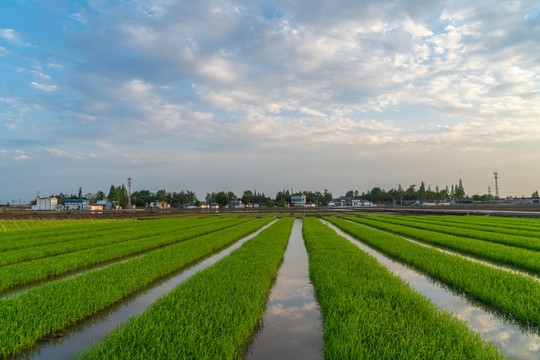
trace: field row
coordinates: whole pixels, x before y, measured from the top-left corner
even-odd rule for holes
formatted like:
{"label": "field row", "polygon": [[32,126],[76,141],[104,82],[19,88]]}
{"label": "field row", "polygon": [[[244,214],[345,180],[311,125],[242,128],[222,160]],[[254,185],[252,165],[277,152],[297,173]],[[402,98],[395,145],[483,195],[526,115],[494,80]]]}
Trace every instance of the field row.
{"label": "field row", "polygon": [[399,236],[366,227],[346,220],[333,218],[326,219],[361,241],[389,256],[410,265],[433,278],[446,284],[466,294],[471,298],[489,304],[499,311],[526,324],[531,324],[540,328],[540,282],[534,279],[471,261],[458,256],[444,253],[436,249],[430,248],[416,244]]}
{"label": "field row", "polygon": [[[150,220],[141,227],[138,221],[123,229],[103,229],[95,233],[114,237],[145,236],[129,240],[100,240],[100,236],[70,240],[68,234],[60,243],[39,246],[31,239],[23,239],[32,251],[69,247],[71,252],[0,266],[0,285],[8,273],[3,270],[18,266],[19,271],[36,272],[32,280],[57,268],[64,269],[70,256],[74,258],[75,269],[114,259],[113,264],[66,279],[51,281],[14,296],[0,298],[0,320],[4,326],[0,330],[0,358],[13,356],[33,345],[41,338],[87,318],[134,293],[140,289],[208,254],[235,242],[274,220],[269,217],[258,219],[214,216],[201,219]],[[484,341],[461,320],[436,306],[375,260],[315,218],[304,218],[303,233],[308,254],[310,275],[322,313],[325,359],[357,358],[376,359],[393,358],[471,358],[496,359],[504,357],[494,345]],[[128,322],[111,331],[104,339],[77,356],[82,359],[121,358],[240,358],[251,339],[264,310],[264,305],[284,254],[295,217],[284,217],[214,265],[197,273]],[[409,218],[365,219],[354,218],[350,220],[327,217],[329,221],[362,242],[477,300],[496,308],[498,312],[540,328],[540,282],[417,244],[389,231],[412,237],[408,232],[438,246],[461,246],[460,251],[503,255],[493,250],[497,247],[509,248],[508,253],[519,253],[524,258],[537,252],[514,246],[425,229],[418,226],[436,226],[439,220]],[[75,244],[92,246],[92,238],[98,246],[77,250]],[[25,267],[32,263],[35,269]],[[18,250],[4,252],[15,254]]]}
{"label": "field row", "polygon": [[[388,231],[439,247],[456,251],[464,254],[510,266],[517,269],[533,272],[540,274],[540,252],[526,249],[519,247],[503,245],[502,243],[496,243],[486,240],[461,236],[449,235],[445,232],[440,232],[436,231],[437,228],[431,225],[425,226],[431,230],[425,230],[422,224],[418,224],[414,223],[410,224],[404,221],[391,219],[360,218],[344,217],[346,219]],[[514,239],[508,239],[507,242],[515,244]],[[540,239],[536,241],[540,244]]]}
{"label": "field row", "polygon": [[73,323],[91,315],[123,298],[160,277],[178,269],[197,259],[245,236],[271,221],[270,217],[249,222],[214,233],[203,236],[196,237],[189,241],[179,243],[128,261],[118,263],[65,280],[51,282],[32,289],[17,296],[0,300],[0,317],[5,325],[0,330],[1,356],[8,356],[18,352],[32,345],[42,336],[64,328]]}

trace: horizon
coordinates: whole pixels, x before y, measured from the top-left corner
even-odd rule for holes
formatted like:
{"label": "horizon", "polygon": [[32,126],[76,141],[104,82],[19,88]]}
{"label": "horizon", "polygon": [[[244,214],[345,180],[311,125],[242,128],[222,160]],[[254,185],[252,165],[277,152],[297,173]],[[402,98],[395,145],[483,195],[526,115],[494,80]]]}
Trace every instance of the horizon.
{"label": "horizon", "polygon": [[377,186],[385,190],[412,185],[450,186],[462,179],[467,195],[495,193],[494,171],[498,171],[500,198],[529,196],[540,187],[540,4],[529,0],[495,4],[486,0],[474,1],[378,2],[341,0],[330,3],[302,0],[291,3],[283,0],[182,2],[136,0],[129,2],[5,0],[0,8],[0,202],[28,202],[40,195],[102,191],[125,183],[128,176],[133,178],[132,190],[194,191],[200,199],[208,192],[255,190],[269,195],[287,189],[322,192],[326,187],[336,198],[350,190],[366,192]]}

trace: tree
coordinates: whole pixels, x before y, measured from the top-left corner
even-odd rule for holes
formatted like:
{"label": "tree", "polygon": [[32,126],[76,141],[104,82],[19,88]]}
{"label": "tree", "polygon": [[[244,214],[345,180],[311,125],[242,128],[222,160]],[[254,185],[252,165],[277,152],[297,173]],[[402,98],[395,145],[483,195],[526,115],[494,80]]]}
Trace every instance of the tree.
{"label": "tree", "polygon": [[456,186],[455,191],[455,196],[458,197],[465,197],[465,191],[463,186],[462,181],[463,180],[459,179],[459,184]]}
{"label": "tree", "polygon": [[81,199],[83,198],[82,189],[80,186],[78,193],[78,198]]}
{"label": "tree", "polygon": [[347,191],[345,196],[348,197],[353,197],[354,195],[354,191],[352,190],[348,190],[350,191]]}
{"label": "tree", "polygon": [[98,200],[104,200],[105,196],[105,193],[103,191],[99,190],[95,195],[96,202]]}
{"label": "tree", "polygon": [[109,201],[113,201],[117,200],[116,189],[114,185],[111,185],[109,192],[107,196],[107,198]]}
{"label": "tree", "polygon": [[245,204],[249,204],[252,203],[254,196],[253,192],[251,190],[247,190],[245,191],[244,192],[242,198],[241,198],[243,203]]}
{"label": "tree", "polygon": [[286,206],[286,202],[285,198],[282,197],[278,202],[278,206],[280,207],[284,207]]}
{"label": "tree", "polygon": [[536,199],[540,198],[538,191],[536,191],[530,196],[535,199]]}
{"label": "tree", "polygon": [[228,194],[223,191],[219,191],[221,192],[216,193],[214,197],[215,202],[216,202],[221,206],[225,206],[229,203],[229,199]]}
{"label": "tree", "polygon": [[425,200],[426,198],[426,191],[424,182],[422,181],[419,189],[418,190],[417,195],[417,199],[420,200]]}
{"label": "tree", "polygon": [[269,207],[273,207],[274,203],[272,199],[271,198],[267,198],[265,203],[266,207],[271,208]]}
{"label": "tree", "polygon": [[227,196],[229,200],[230,201],[234,201],[238,199],[236,195],[231,191],[230,190],[227,194]]}

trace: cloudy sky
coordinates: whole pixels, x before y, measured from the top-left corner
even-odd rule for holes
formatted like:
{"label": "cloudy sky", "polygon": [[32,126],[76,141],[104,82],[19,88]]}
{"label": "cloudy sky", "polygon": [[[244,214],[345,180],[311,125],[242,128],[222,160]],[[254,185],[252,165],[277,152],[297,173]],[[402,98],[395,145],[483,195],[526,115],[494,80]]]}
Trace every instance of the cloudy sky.
{"label": "cloudy sky", "polygon": [[271,1],[89,0],[1,0],[0,5],[0,203],[59,193],[94,192],[125,183],[131,175],[134,189],[194,190],[200,198],[212,191],[231,190],[239,194],[250,188],[271,196],[281,189],[329,191],[340,196],[350,189],[365,191],[377,186],[387,189],[424,182],[434,187],[456,184],[461,177],[467,194],[494,192],[493,170],[498,170],[500,195],[529,195],[540,188],[540,6],[538,1],[446,1],[277,0]]}

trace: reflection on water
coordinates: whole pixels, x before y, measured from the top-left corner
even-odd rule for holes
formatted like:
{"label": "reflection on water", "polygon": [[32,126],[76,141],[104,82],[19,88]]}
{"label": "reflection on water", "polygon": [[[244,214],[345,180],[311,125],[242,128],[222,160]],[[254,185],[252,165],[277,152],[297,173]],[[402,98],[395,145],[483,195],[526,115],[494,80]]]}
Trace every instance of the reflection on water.
{"label": "reflection on water", "polygon": [[32,348],[16,357],[16,359],[68,359],[94,343],[99,341],[112,329],[116,327],[122,322],[128,321],[130,316],[139,314],[160,297],[167,294],[174,288],[197,272],[215,263],[269,226],[274,222],[263,227],[256,232],[242,239],[218,253],[192,264],[186,269],[181,270],[147,286],[144,290],[132,295],[104,311],[65,330],[62,338],[52,338],[41,342]]}
{"label": "reflection on water", "polygon": [[313,288],[309,278],[308,267],[308,256],[303,242],[302,229],[302,220],[297,219],[294,223],[288,245],[284,256],[284,260],[278,272],[276,280],[269,297],[263,317],[261,328],[248,348],[245,359],[322,359],[322,327],[319,307],[313,295]]}
{"label": "reflection on water", "polygon": [[520,325],[496,315],[477,304],[458,295],[442,285],[429,279],[425,276],[403,265],[388,258],[369,247],[361,243],[332,224],[323,221],[341,236],[347,239],[364,251],[375,257],[378,261],[410,284],[416,290],[428,298],[436,305],[451,312],[459,318],[466,321],[471,329],[478,332],[486,341],[490,341],[507,355],[515,359],[528,359],[535,360],[540,359],[540,336],[536,334],[533,329],[529,330]]}

